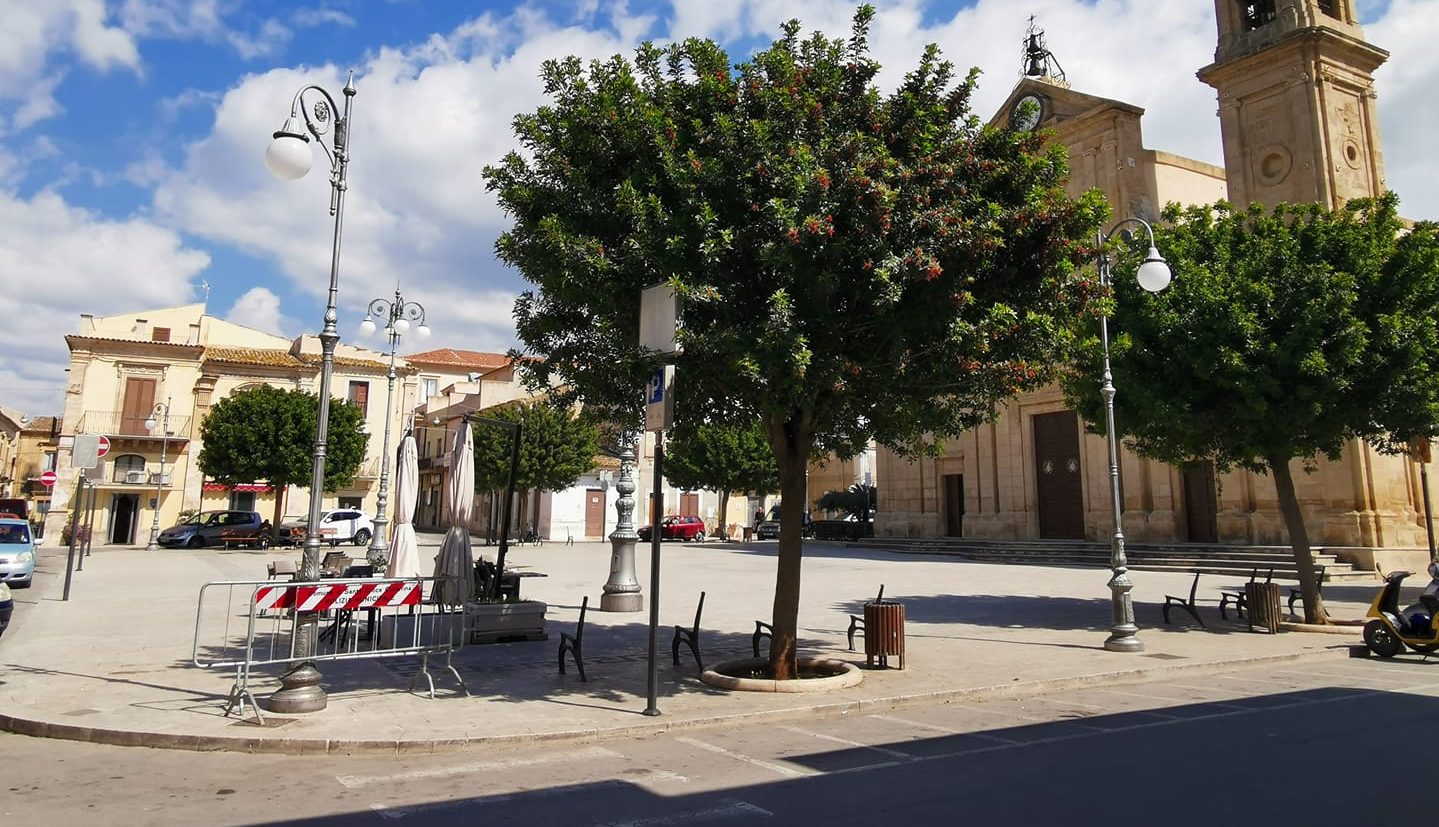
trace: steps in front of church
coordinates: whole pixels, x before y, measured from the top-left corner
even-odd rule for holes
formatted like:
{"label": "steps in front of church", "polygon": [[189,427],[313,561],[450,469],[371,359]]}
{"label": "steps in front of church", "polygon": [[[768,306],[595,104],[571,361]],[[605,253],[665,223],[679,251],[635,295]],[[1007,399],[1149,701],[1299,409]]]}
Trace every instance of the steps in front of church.
{"label": "steps in front of church", "polygon": [[[1109,567],[1110,544],[1085,541],[1014,541],[949,538],[924,539],[873,538],[847,543],[852,547],[883,549],[908,553],[953,555],[978,562],[1057,566]],[[1272,568],[1274,579],[1295,580],[1298,573],[1291,549],[1285,546],[1223,546],[1203,544],[1125,544],[1129,568],[1137,570],[1197,572],[1248,578],[1255,568],[1263,574]],[[1370,583],[1377,579],[1374,572],[1355,569],[1352,565],[1340,562],[1322,546],[1312,548],[1315,563],[1326,567],[1325,582],[1357,581]]]}

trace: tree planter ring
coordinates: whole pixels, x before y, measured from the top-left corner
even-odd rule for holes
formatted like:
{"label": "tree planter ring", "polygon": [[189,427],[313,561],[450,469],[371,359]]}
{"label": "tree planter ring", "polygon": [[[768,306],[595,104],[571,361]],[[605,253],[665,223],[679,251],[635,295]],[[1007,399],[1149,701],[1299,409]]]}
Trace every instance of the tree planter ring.
{"label": "tree planter ring", "polygon": [[768,658],[753,658],[724,662],[712,669],[706,670],[700,675],[702,683],[722,689],[738,691],[792,693],[822,692],[857,686],[863,679],[863,674],[856,664],[826,658],[801,657],[796,660],[798,668],[828,668],[838,670],[838,674],[829,677],[787,680],[783,680],[729,677],[718,670],[740,670],[751,669],[767,665]]}

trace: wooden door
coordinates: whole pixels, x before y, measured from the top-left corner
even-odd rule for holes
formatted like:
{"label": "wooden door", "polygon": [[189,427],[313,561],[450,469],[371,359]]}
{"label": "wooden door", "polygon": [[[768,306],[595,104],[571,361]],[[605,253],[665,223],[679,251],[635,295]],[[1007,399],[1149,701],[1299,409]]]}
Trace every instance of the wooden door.
{"label": "wooden door", "polygon": [[604,532],[605,504],[605,491],[600,489],[587,489],[586,496],[585,525],[585,536],[589,538],[602,537]]}
{"label": "wooden door", "polygon": [[120,421],[120,435],[142,435],[149,434],[143,422],[152,414],[155,402],[156,390],[156,381],[151,378],[128,377],[126,381]]}
{"label": "wooden door", "polygon": [[959,537],[963,536],[962,526],[964,509],[963,474],[948,474],[943,476],[944,484],[944,510],[947,536]]}
{"label": "wooden door", "polygon": [[1077,417],[1072,410],[1033,416],[1035,466],[1040,537],[1044,539],[1084,539],[1084,517]]}
{"label": "wooden door", "polygon": [[1183,493],[1189,542],[1200,543],[1218,543],[1217,520],[1217,488],[1213,463],[1208,462],[1187,463],[1183,469]]}
{"label": "wooden door", "polygon": [[699,515],[699,497],[698,493],[688,492],[680,494],[681,505],[679,513],[684,514],[695,515]]}

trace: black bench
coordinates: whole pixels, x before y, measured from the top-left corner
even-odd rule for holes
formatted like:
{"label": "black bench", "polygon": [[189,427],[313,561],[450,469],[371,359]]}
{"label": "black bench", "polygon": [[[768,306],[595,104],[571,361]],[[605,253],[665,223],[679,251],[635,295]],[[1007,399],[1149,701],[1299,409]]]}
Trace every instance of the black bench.
{"label": "black bench", "polygon": [[[1287,604],[1289,613],[1294,615],[1295,602],[1302,598],[1302,589],[1299,587],[1290,587]],[[1327,566],[1321,565],[1316,567],[1317,577],[1317,590],[1322,598],[1322,590],[1325,580]]]}
{"label": "black bench", "polygon": [[[1229,603],[1233,602],[1238,619],[1244,619],[1244,611],[1247,607],[1247,587],[1240,587],[1236,589],[1221,589],[1221,599],[1219,605],[1221,619],[1227,619],[1226,607]],[[1249,583],[1258,583],[1257,568],[1252,569]],[[1272,581],[1274,569],[1270,568],[1263,582],[1266,584]]]}
{"label": "black bench", "polygon": [[1188,612],[1201,627],[1208,628],[1197,611],[1196,598],[1197,586],[1199,581],[1200,573],[1196,572],[1187,598],[1170,595],[1166,595],[1162,610],[1164,622],[1168,625],[1171,621],[1170,613],[1172,608],[1176,606]]}
{"label": "black bench", "polygon": [[565,656],[567,652],[572,654],[581,682],[587,681],[582,660],[582,643],[584,624],[588,602],[588,596],[584,596],[582,602],[580,614],[574,636],[566,632],[561,632],[558,654],[558,664],[559,674],[565,674],[566,665]]}
{"label": "black bench", "polygon": [[773,643],[773,629],[772,625],[756,619],[755,624],[755,630],[752,636],[752,644],[753,654],[755,658],[760,658],[760,643],[762,639],[768,639]]}
{"label": "black bench", "polygon": [[[865,627],[863,617],[861,616],[849,615],[850,622],[847,630],[848,648],[851,651],[855,651],[854,640],[856,631],[863,631]],[[883,603],[883,594],[885,586],[881,584],[874,602],[879,603]]]}
{"label": "black bench", "polygon": [[698,668],[703,671],[699,637],[701,619],[705,596],[705,592],[701,591],[693,626],[688,629],[678,625],[674,627],[675,632],[672,642],[672,650],[673,664],[678,666],[680,662],[679,657],[679,648],[682,642],[688,646],[696,662]]}

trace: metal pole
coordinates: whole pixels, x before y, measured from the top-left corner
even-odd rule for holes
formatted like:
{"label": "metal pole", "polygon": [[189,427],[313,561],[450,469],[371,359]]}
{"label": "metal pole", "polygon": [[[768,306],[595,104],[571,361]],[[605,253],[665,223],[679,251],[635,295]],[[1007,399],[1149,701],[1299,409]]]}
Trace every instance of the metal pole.
{"label": "metal pole", "polygon": [[68,601],[70,595],[72,579],[75,561],[75,552],[77,541],[77,534],[79,523],[79,513],[83,504],[83,496],[85,485],[85,478],[82,474],[79,480],[77,489],[71,507],[70,539],[67,557],[66,574],[63,587],[62,601]]}
{"label": "metal pole", "polygon": [[98,495],[98,491],[93,482],[88,487],[88,505],[86,515],[86,531],[84,532],[85,552],[84,556],[87,557],[90,555],[93,542],[93,527]]}
{"label": "metal pole", "polygon": [[1439,554],[1436,554],[1436,543],[1433,522],[1427,468],[1427,461],[1421,460],[1419,464],[1421,473],[1421,483],[1425,512],[1425,521],[1427,540],[1431,563],[1439,562]]}
{"label": "metal pole", "polygon": [[618,496],[615,506],[618,514],[616,528],[609,538],[612,544],[612,554],[609,577],[604,585],[600,605],[601,611],[636,612],[643,609],[643,599],[635,568],[635,551],[638,538],[633,521],[635,502],[633,495],[636,490],[634,479],[635,455],[630,434],[622,432],[619,475],[615,485]]}
{"label": "metal pole", "polygon": [[156,495],[155,502],[152,512],[152,523],[149,541],[145,550],[158,550],[159,514],[164,476],[164,466],[166,458],[168,439],[168,416],[170,401],[168,397],[163,406],[162,423],[162,450],[156,484]]}
{"label": "metal pole", "polygon": [[[1106,650],[1121,652],[1141,652],[1144,647],[1142,641],[1138,638],[1131,597],[1132,583],[1129,579],[1122,526],[1122,509],[1114,412],[1114,399],[1116,392],[1112,379],[1109,350],[1108,313],[1100,316],[1100,325],[1103,354],[1103,367],[1101,391],[1105,403],[1106,419],[1106,435],[1108,452],[1112,513],[1114,528],[1111,540],[1111,564],[1112,576],[1108,583],[1111,593],[1112,624],[1109,638],[1102,644]],[[1099,240],[1099,274],[1102,287],[1111,284],[1108,256],[1101,250],[1105,239],[1101,236]]]}
{"label": "metal pole", "polygon": [[658,681],[657,670],[659,599],[661,543],[660,527],[663,511],[662,469],[664,452],[662,431],[655,431],[655,444],[653,494],[651,521],[652,530],[651,541],[651,574],[648,649],[647,708],[643,711],[644,715],[653,717],[661,714],[657,704]]}
{"label": "metal pole", "polygon": [[[321,370],[319,379],[317,417],[309,498],[309,520],[301,566],[296,581],[314,581],[319,579],[322,541],[320,523],[323,506],[330,387],[335,349],[340,337],[337,328],[337,294],[345,193],[347,188],[348,144],[353,99],[356,93],[352,72],[343,91],[345,101],[343,117],[334,125],[334,155],[332,163],[332,213],[334,217],[331,266],[323,328],[318,337],[322,348]],[[281,677],[282,688],[269,697],[268,709],[282,714],[322,711],[327,705],[327,694],[320,684],[321,674],[312,661],[304,661]],[[294,645],[296,652],[303,657],[313,654],[318,633],[318,613],[301,611],[297,620]]]}
{"label": "metal pole", "polygon": [[[388,329],[390,342],[385,414],[382,449],[380,482],[377,503],[377,514],[373,524],[373,536],[367,555],[368,561],[376,571],[387,565],[390,548],[388,533],[388,487],[390,466],[389,457],[393,405],[392,398],[396,375],[395,368],[396,348],[399,335],[394,329],[393,313]],[[396,293],[396,305],[401,305],[398,287]]]}

